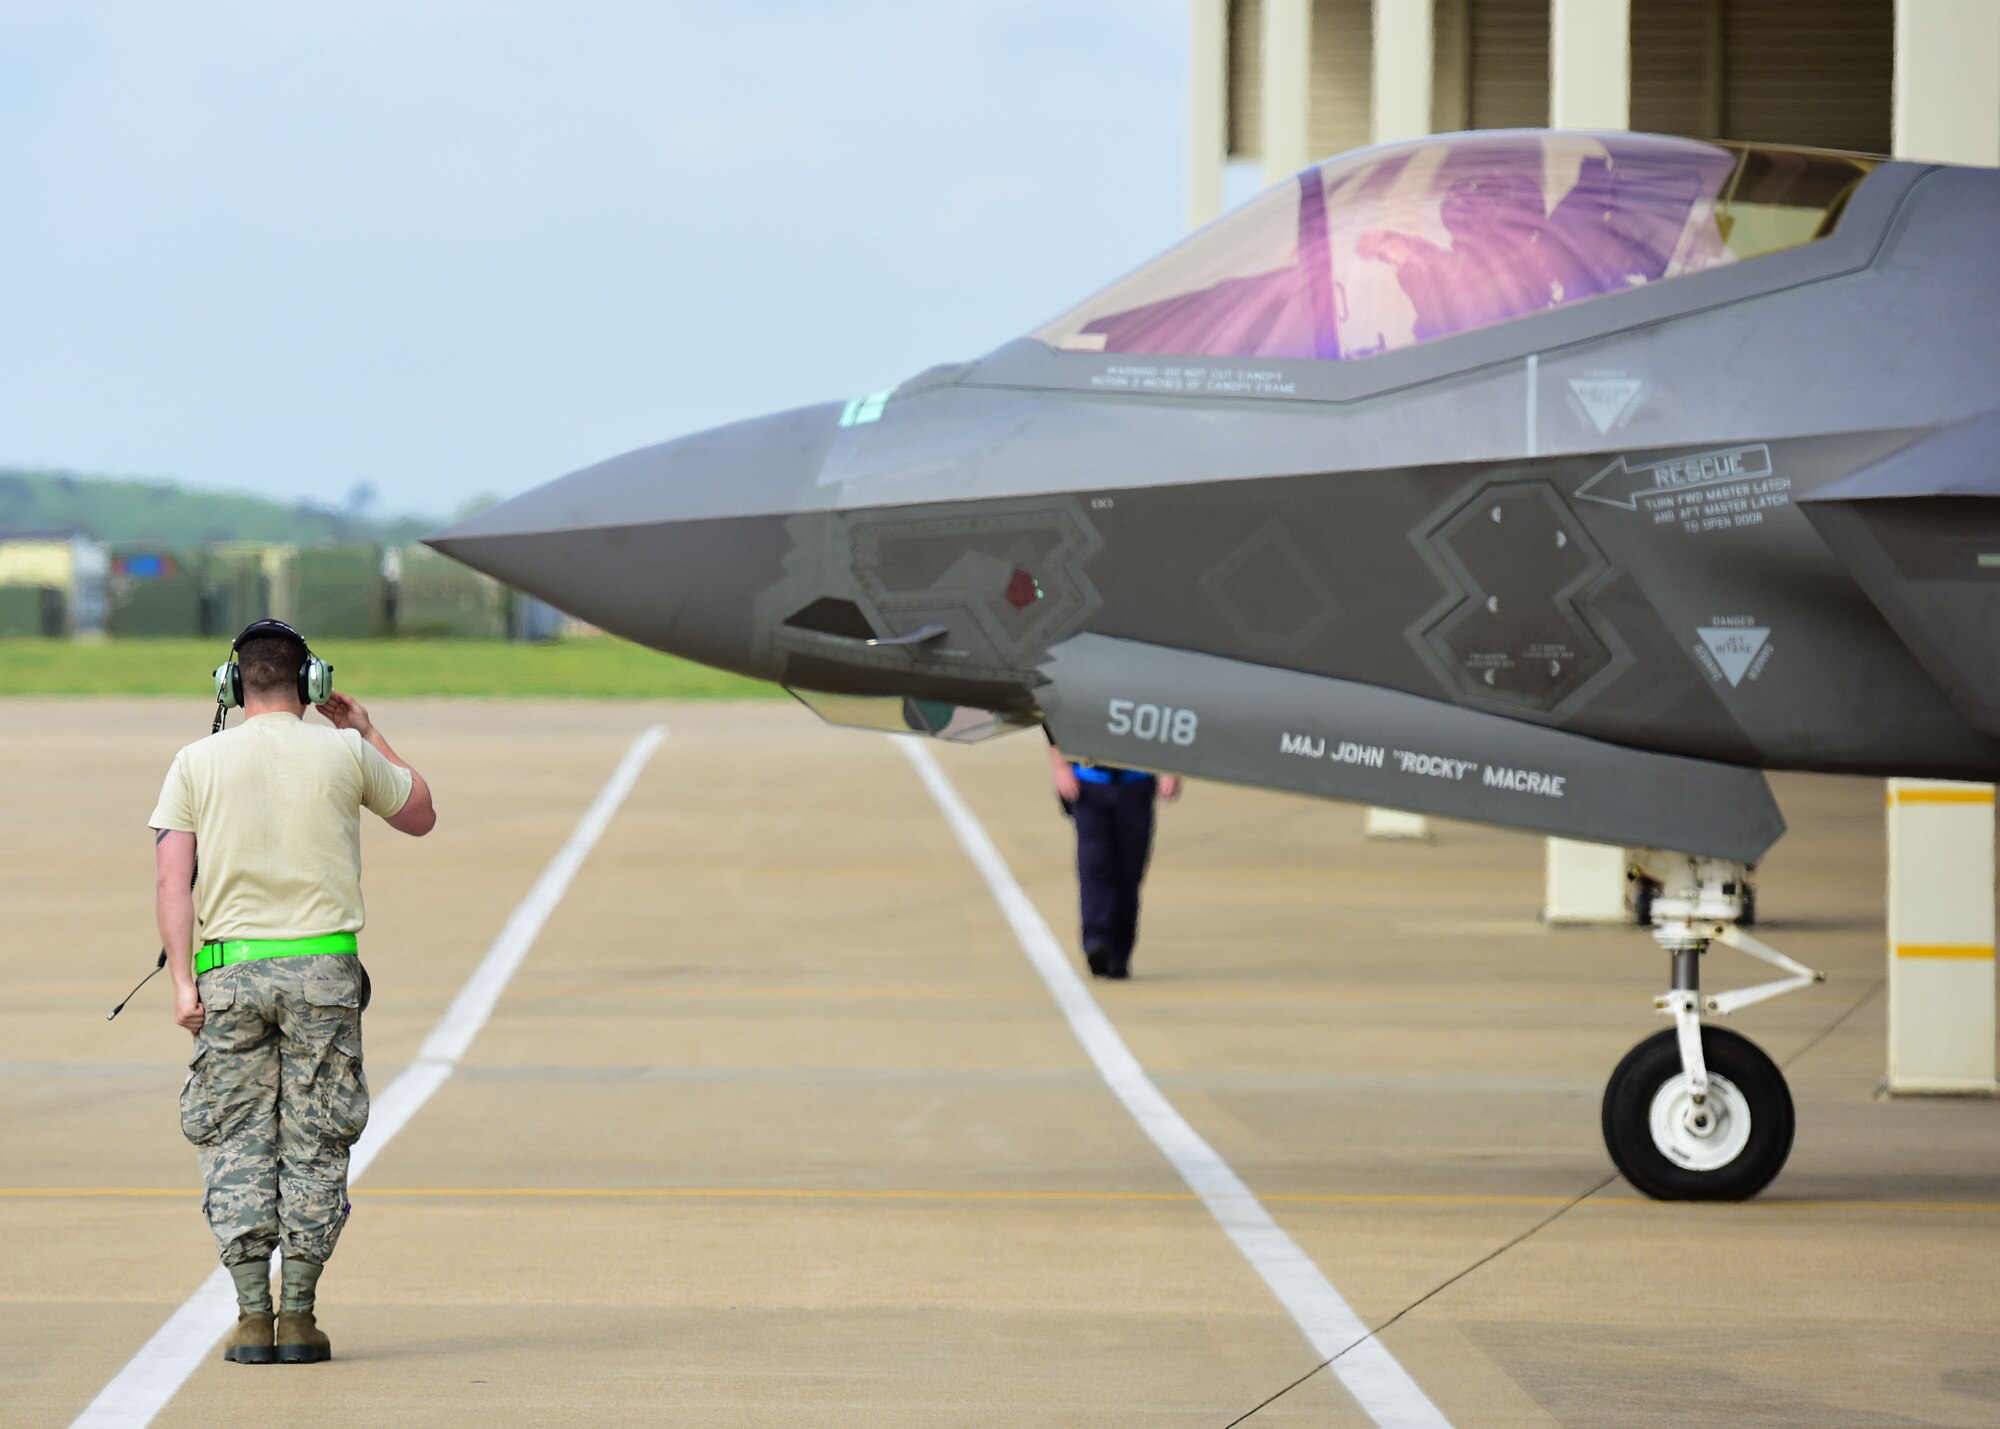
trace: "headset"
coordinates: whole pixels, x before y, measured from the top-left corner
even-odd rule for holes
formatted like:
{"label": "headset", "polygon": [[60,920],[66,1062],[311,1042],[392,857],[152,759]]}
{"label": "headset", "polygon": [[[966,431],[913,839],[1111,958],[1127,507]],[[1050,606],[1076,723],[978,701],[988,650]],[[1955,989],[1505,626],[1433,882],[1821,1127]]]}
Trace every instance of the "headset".
{"label": "headset", "polygon": [[305,658],[298,671],[297,692],[302,703],[315,706],[324,705],[333,691],[333,666],[314,655],[305,639],[295,628],[281,621],[267,618],[252,622],[232,642],[230,658],[215,669],[214,680],[218,711],[218,729],[224,712],[243,705],[243,692],[239,652],[247,641],[272,635],[293,641],[305,649]]}
{"label": "headset", "polygon": [[[306,650],[305,658],[298,671],[297,687],[301,702],[316,706],[324,704],[333,691],[333,666],[313,654],[303,636],[293,626],[275,619],[267,618],[252,622],[232,642],[230,658],[213,671],[217,704],[210,734],[218,733],[223,727],[228,709],[241,707],[243,703],[242,677],[238,657],[242,646],[250,640],[265,636],[276,636],[293,641]],[[158,954],[155,966],[107,1016],[107,1020],[115,1019],[142,987],[168,965],[168,953],[163,947]]]}

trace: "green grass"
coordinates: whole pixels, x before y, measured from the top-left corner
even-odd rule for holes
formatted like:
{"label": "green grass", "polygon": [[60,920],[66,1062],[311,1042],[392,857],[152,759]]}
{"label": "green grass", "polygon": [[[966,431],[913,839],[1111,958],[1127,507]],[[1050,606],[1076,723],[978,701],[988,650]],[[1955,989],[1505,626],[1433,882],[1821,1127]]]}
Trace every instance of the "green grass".
{"label": "green grass", "polygon": [[[602,637],[533,644],[494,641],[342,640],[315,650],[336,666],[336,686],[360,698],[430,696],[617,699],[738,699],[782,696],[777,686],[710,669],[612,638]],[[211,670],[229,653],[227,640],[138,639],[85,642],[0,638],[0,695],[175,695],[199,701],[212,698]]]}

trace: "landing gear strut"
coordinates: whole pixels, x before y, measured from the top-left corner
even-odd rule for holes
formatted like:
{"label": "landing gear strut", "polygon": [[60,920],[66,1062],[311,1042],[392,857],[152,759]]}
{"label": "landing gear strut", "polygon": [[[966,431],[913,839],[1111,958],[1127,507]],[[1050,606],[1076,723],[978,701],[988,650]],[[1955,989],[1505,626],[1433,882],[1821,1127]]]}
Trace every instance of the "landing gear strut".
{"label": "landing gear strut", "polygon": [[[1661,891],[1660,883],[1637,866],[1628,868],[1627,877],[1632,886],[1631,905],[1634,925],[1649,928],[1652,924],[1652,903]],[[1739,910],[1735,921],[1739,927],[1752,927],[1756,921],[1756,888],[1746,875],[1754,872],[1754,865],[1743,865],[1745,877],[1739,882],[1724,885],[1723,891],[1734,896],[1739,901]]]}
{"label": "landing gear strut", "polygon": [[[1782,1073],[1766,1054],[1738,1034],[1702,1025],[1702,1013],[1718,1016],[1821,981],[1824,977],[1742,931],[1747,870],[1739,863],[1635,849],[1629,854],[1635,875],[1655,886],[1649,909],[1655,939],[1672,959],[1672,990],[1654,1000],[1656,1009],[1674,1018],[1675,1026],[1640,1043],[1619,1065],[1606,1088],[1602,1116],[1606,1145],[1618,1169],[1643,1193],[1661,1199],[1737,1200],[1753,1196],[1770,1183],[1787,1160],[1794,1133],[1793,1105]],[[1700,991],[1701,958],[1718,942],[1772,965],[1787,975],[1755,986],[1707,995]]]}

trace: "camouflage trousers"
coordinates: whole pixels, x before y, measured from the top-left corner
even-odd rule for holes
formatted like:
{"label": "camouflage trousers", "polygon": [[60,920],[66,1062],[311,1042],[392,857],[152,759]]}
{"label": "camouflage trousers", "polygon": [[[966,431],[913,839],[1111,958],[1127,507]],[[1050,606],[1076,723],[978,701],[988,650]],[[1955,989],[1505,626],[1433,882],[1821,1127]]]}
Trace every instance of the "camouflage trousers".
{"label": "camouflage trousers", "polygon": [[286,1256],[324,1263],[329,1259],[348,1215],[347,1180],[350,1148],[369,1119],[369,1095],[362,1064],[361,1018],[370,985],[357,956],[335,954],[256,960],[213,969],[198,978],[206,1020],[196,1040],[180,1105],[183,1133],[199,1150],[205,1190],[202,1207],[226,1266],[263,1260],[281,1245]]}

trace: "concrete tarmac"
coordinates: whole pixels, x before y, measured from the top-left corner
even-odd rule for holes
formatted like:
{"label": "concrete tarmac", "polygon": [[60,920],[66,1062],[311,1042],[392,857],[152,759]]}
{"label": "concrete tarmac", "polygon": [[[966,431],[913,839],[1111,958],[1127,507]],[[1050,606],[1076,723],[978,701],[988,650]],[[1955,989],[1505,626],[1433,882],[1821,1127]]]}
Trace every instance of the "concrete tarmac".
{"label": "concrete tarmac", "polygon": [[[379,1095],[407,1062],[643,727],[671,730],[453,1075],[357,1184],[353,1220],[321,1287],[336,1359],[319,1367],[200,1366],[155,1423],[851,1425],[1368,1424],[1282,1307],[1099,1078],[912,766],[885,737],[828,729],[795,706],[380,703],[377,720],[439,790],[440,831],[420,843],[368,830],[369,1073]],[[1784,777],[1777,787],[1792,829],[1761,870],[1761,935],[1830,978],[1732,1020],[1787,1067],[1800,1122],[1792,1163],[1763,1199],[1739,1206],[1657,1205],[1614,1178],[1597,1129],[1602,1082],[1628,1047],[1651,1032],[1666,961],[1638,931],[1543,929],[1539,840],[1453,824],[1428,848],[1364,842],[1359,809],[1202,784],[1163,814],[1132,983],[1091,987],[1135,1055],[1455,1425],[1994,1425],[2000,1411],[2000,1102],[1883,1100],[1882,801],[1877,782]],[[67,1425],[213,1267],[175,1106],[188,1048],[158,980],[113,1024],[102,1015],[152,961],[150,806],[168,759],[205,725],[198,701],[0,702],[0,895],[13,974],[0,1023],[0,1423]],[[1030,734],[969,750],[930,745],[1057,936],[1075,945],[1071,836],[1047,788],[1042,741]],[[1717,952],[1711,985],[1754,980],[1751,964]]]}

